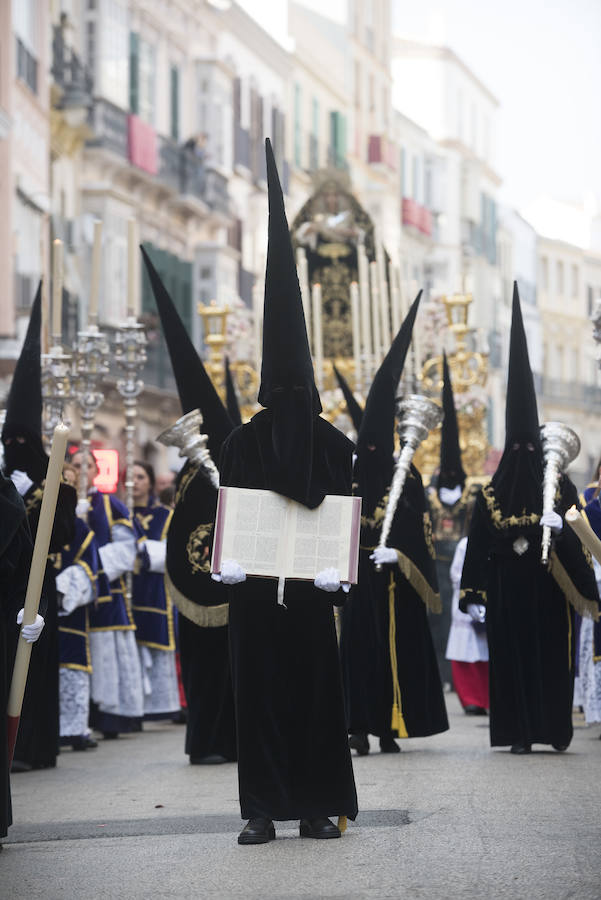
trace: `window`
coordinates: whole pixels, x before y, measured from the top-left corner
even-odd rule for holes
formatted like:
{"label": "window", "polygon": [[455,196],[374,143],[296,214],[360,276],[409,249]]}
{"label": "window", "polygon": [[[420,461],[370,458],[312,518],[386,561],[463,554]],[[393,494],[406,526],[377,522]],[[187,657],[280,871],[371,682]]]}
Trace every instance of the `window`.
{"label": "window", "polygon": [[297,167],[302,167],[302,90],[300,84],[295,84],[294,101],[294,162]]}
{"label": "window", "polygon": [[407,180],[405,167],[406,165],[406,152],[404,147],[401,147],[400,152],[399,170],[400,176],[400,189],[401,197],[407,196],[406,189]]}
{"label": "window", "polygon": [[127,0],[104,0],[98,13],[95,57],[97,61],[97,69],[95,73],[95,84],[97,78],[97,93],[122,109],[131,108],[129,93],[131,73],[128,77],[128,65],[131,61],[130,34],[128,24]]}
{"label": "window", "polygon": [[588,317],[592,317],[594,310],[594,291],[593,286],[587,284],[587,313]]}
{"label": "window", "polygon": [[174,141],[179,142],[179,68],[173,64],[170,69],[170,136]]}
{"label": "window", "polygon": [[577,264],[573,264],[571,270],[571,279],[572,297],[576,299],[579,294],[579,270]]}
{"label": "window", "polygon": [[540,268],[541,288],[544,292],[548,291],[549,273],[548,259],[546,256],[542,256],[540,262]]}
{"label": "window", "polygon": [[139,35],[134,32],[130,32],[130,40],[129,57],[130,61],[129,72],[129,108],[131,113],[135,114],[139,114]]}
{"label": "window", "polygon": [[420,171],[419,158],[415,155],[412,160],[412,197],[415,202],[420,202],[420,187],[419,183]]}
{"label": "window", "polygon": [[373,74],[369,74],[369,109],[372,113],[375,109],[375,83]]}
{"label": "window", "polygon": [[130,67],[129,90],[129,107],[131,112],[137,115],[150,125],[155,125],[155,94],[156,72],[156,53],[154,47],[134,32],[130,32]]}
{"label": "window", "polygon": [[556,268],[556,292],[559,297],[564,296],[564,266],[562,261],[557,261]]}
{"label": "window", "polygon": [[333,110],[330,114],[330,150],[328,162],[337,167],[344,167],[346,164],[346,117],[341,113]]}
{"label": "window", "polygon": [[354,93],[355,105],[357,108],[361,108],[361,67],[360,63],[357,59],[355,62],[355,71],[354,78],[355,82],[354,87]]}

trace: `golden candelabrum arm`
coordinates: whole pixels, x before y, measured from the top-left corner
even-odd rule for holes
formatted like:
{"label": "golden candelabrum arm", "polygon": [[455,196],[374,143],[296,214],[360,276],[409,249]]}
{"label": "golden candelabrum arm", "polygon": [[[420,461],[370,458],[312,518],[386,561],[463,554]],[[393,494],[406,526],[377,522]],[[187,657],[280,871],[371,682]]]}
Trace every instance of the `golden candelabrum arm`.
{"label": "golden candelabrum arm", "polygon": [[[398,411],[400,419],[399,426],[399,435],[401,443],[401,451],[396,465],[390,490],[379,542],[378,549],[386,548],[388,539],[396,511],[410,467],[412,459],[417,448],[427,437],[430,431],[438,425],[442,417],[442,410],[435,402],[423,396],[417,395],[410,395],[399,403]],[[381,565],[376,565],[376,570],[381,571]]]}
{"label": "golden candelabrum arm", "polygon": [[203,423],[203,419],[199,409],[195,409],[181,417],[169,428],[164,431],[157,437],[157,441],[166,446],[175,446],[179,448],[179,456],[190,459],[194,463],[199,464],[206,473],[215,488],[219,488],[219,474],[207,446],[208,435],[201,433],[201,427]]}
{"label": "golden candelabrum arm", "polygon": [[[541,436],[545,463],[543,481],[543,515],[554,511],[555,497],[561,474],[578,455],[580,451],[580,440],[574,431],[562,423],[556,422],[548,422],[541,427]],[[544,524],[541,549],[541,561],[544,566],[548,563],[551,541],[551,528]]]}

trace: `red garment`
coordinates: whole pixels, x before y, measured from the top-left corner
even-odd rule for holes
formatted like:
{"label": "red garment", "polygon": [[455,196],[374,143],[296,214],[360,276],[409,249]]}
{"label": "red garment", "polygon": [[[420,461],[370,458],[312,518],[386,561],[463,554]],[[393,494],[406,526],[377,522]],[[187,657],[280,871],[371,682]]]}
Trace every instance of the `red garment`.
{"label": "red garment", "polygon": [[180,705],[182,709],[187,709],[187,703],[184,690],[182,679],[182,672],[181,668],[180,655],[179,651],[177,651],[175,657],[177,678],[178,680],[178,687],[179,693]]}
{"label": "red garment", "polygon": [[489,662],[481,661],[469,663],[451,660],[452,675],[454,686],[463,707],[474,706],[489,709]]}

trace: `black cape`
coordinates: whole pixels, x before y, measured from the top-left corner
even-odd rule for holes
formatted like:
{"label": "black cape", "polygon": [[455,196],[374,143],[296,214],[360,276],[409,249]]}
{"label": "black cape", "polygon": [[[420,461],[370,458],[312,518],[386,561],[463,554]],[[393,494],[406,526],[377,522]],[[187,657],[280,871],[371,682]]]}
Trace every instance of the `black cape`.
{"label": "black cape", "polygon": [[[490,738],[492,746],[539,743],[568,747],[572,737],[572,708],[575,658],[574,611],[596,614],[598,594],[590,557],[573,531],[566,524],[552,546],[549,571],[541,565],[540,513],[523,510],[521,515],[504,516],[499,506],[492,483],[482,489],[477,498],[472,520],[461,584],[460,607],[464,612],[469,603],[485,603],[490,662]],[[561,514],[578,501],[574,484],[564,475],[555,507]],[[525,539],[529,546],[520,556],[513,547],[516,539]]]}
{"label": "black cape", "polygon": [[[395,513],[387,545],[397,550],[398,565],[385,565],[379,573],[369,557],[379,542],[388,496],[384,496],[371,515],[362,517],[359,581],[344,608],[341,642],[341,651],[349,731],[384,736],[396,733],[401,737],[422,737],[448,730],[447,714],[426,609],[438,610],[439,600],[430,520],[420,474],[412,465]],[[395,616],[391,622],[391,607]]]}
{"label": "black cape", "polygon": [[185,750],[192,760],[218,754],[232,761],[236,759],[235,713],[229,660],[227,591],[223,585],[212,580],[210,574],[210,551],[212,543],[217,499],[217,491],[201,467],[188,461],[178,476],[174,511],[167,538],[166,583],[171,597],[178,608],[179,645],[182,679],[188,710]]}
{"label": "black cape", "polygon": [[31,554],[31,541],[23,503],[11,481],[0,476],[0,702],[1,706],[0,725],[0,839],[6,836],[8,827],[12,824],[12,818],[7,746],[6,711],[16,649],[15,621],[17,613],[24,604]]}
{"label": "black cape", "polygon": [[[59,645],[56,583],[56,571],[50,559],[47,564],[43,583],[40,607],[40,614],[44,616],[45,626],[32,654],[14,755],[14,759],[27,764],[33,768],[55,767],[59,748]],[[75,516],[76,494],[73,488],[61,482],[50,545],[49,554],[58,553],[73,540],[75,528]],[[34,541],[38,523],[43,491],[42,486],[33,484],[23,498],[30,530]]]}
{"label": "black cape", "polygon": [[[246,582],[230,588],[230,647],[237,720],[239,785],[242,818],[265,817],[276,821],[340,815],[356,818],[357,800],[345,724],[341,677],[331,597],[308,582],[287,581],[284,599],[287,609],[277,604],[277,581],[250,576]],[[314,493],[349,495],[351,491],[351,442],[321,418],[314,422],[312,489]],[[235,430],[225,442],[220,467],[222,485],[263,489],[268,484],[270,472],[264,469],[255,419]]]}

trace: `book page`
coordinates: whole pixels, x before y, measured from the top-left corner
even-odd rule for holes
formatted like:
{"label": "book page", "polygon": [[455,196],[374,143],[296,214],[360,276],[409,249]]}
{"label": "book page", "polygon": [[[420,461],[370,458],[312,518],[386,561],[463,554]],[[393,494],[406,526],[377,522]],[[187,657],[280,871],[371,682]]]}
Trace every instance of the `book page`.
{"label": "book page", "polygon": [[317,573],[327,568],[335,568],[340,572],[341,580],[347,580],[349,569],[350,544],[349,539],[351,529],[352,507],[348,501],[353,498],[338,496],[327,496],[317,509],[310,510],[295,503],[293,551],[287,576],[298,578],[314,578]]}
{"label": "book page", "polygon": [[285,550],[282,540],[286,530],[286,517],[288,501],[283,497],[272,492],[256,490],[227,488],[225,510],[222,526],[223,536],[220,551],[220,560],[232,559],[239,563],[248,574],[264,575],[277,577],[285,564],[284,558]]}

